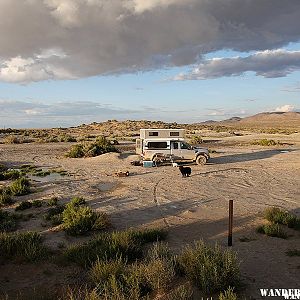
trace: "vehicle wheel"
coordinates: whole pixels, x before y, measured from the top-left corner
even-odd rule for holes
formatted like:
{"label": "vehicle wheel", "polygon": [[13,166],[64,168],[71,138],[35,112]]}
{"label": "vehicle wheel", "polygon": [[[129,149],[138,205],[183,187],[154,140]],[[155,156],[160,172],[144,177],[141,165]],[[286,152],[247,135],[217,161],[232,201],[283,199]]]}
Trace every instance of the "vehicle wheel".
{"label": "vehicle wheel", "polygon": [[196,163],[199,165],[205,165],[207,161],[207,158],[203,155],[199,155],[196,159]]}
{"label": "vehicle wheel", "polygon": [[152,160],[156,166],[160,164],[161,162],[162,164],[162,160],[161,157],[160,157],[156,155],[152,158]]}

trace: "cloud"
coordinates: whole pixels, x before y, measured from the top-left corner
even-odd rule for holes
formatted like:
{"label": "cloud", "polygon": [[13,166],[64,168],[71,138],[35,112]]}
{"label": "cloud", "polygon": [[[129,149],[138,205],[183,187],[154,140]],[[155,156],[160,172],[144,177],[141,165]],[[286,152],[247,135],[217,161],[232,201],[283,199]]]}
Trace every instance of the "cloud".
{"label": "cloud", "polygon": [[26,128],[41,127],[65,127],[77,125],[84,123],[99,122],[109,119],[127,120],[128,119],[137,119],[168,120],[173,122],[174,120],[181,121],[189,119],[191,115],[190,110],[171,110],[167,108],[161,107],[156,108],[145,106],[134,109],[121,108],[90,101],[64,102],[58,102],[46,104],[41,101],[30,102],[0,99],[0,127]]}
{"label": "cloud", "polygon": [[256,76],[262,76],[266,78],[272,78],[283,77],[293,72],[300,70],[300,51],[290,51],[279,49],[277,50],[269,50],[261,51],[249,56],[245,57],[221,58],[216,58],[204,60],[188,74],[180,74],[174,77],[174,80],[200,80],[218,78],[228,76],[239,76],[247,72],[255,72]]}
{"label": "cloud", "polygon": [[298,82],[298,83],[292,86],[287,86],[282,88],[281,91],[293,93],[299,93],[300,91],[300,82]]}
{"label": "cloud", "polygon": [[277,112],[290,112],[294,111],[295,107],[293,105],[287,104],[280,107],[278,107],[274,110]]}
{"label": "cloud", "polygon": [[[25,83],[33,81],[52,79],[72,79],[96,75],[117,74],[125,72],[135,72],[196,63],[206,54],[220,49],[230,49],[242,51],[274,49],[300,40],[300,29],[298,25],[300,17],[300,0],[294,0],[247,0],[243,1],[237,0],[121,0],[0,0],[0,81]],[[54,54],[47,57],[43,54],[50,51],[55,48],[57,53],[63,53],[63,56]]]}
{"label": "cloud", "polygon": [[205,109],[209,112],[205,114],[207,115],[205,116],[212,117],[219,119],[223,119],[219,117],[243,116],[247,114],[248,112],[244,109],[238,109],[238,110],[223,108],[216,108],[218,109],[212,108],[213,109],[207,108],[209,109]]}

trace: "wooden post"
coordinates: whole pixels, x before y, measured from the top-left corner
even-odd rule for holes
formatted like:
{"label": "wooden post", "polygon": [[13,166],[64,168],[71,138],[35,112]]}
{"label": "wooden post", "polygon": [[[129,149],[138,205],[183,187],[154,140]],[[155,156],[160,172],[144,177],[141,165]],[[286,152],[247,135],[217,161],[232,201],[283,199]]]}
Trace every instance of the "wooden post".
{"label": "wooden post", "polygon": [[228,237],[228,246],[231,247],[232,245],[232,237],[233,221],[233,200],[229,200],[229,220]]}

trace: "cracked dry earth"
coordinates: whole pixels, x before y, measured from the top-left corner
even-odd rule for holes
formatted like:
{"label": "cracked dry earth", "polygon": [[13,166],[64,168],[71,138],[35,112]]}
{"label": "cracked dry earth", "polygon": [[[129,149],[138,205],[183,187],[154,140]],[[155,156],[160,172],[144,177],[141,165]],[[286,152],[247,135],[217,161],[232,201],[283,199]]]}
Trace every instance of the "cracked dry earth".
{"label": "cracked dry earth", "polygon": [[[270,206],[277,206],[291,211],[300,216],[300,142],[296,141],[294,146],[261,147],[253,146],[238,146],[218,149],[218,153],[213,154],[209,163],[204,166],[192,165],[192,177],[182,179],[178,169],[169,166],[155,168],[132,167],[129,162],[137,157],[131,153],[110,153],[95,158],[69,159],[63,156],[70,144],[37,144],[1,145],[0,154],[0,163],[7,163],[11,165],[18,165],[28,163],[44,168],[57,167],[67,170],[70,176],[33,182],[36,193],[21,197],[19,201],[26,199],[48,199],[53,196],[57,196],[66,201],[74,196],[83,196],[92,208],[109,213],[114,229],[123,229],[131,227],[166,227],[169,232],[168,243],[176,252],[186,244],[201,238],[211,243],[218,242],[226,247],[228,219],[228,200],[234,200],[234,224],[233,247],[241,261],[241,272],[245,289],[245,295],[259,299],[259,288],[299,288],[300,276],[300,257],[289,257],[284,253],[289,249],[299,249],[300,245],[299,232],[287,228],[290,237],[286,240],[256,234],[255,228],[265,222],[262,217],[263,210]],[[54,248],[61,242],[69,243],[74,242],[74,238],[67,237],[62,233],[41,226],[41,220],[38,216],[30,221],[23,224],[22,230],[37,230],[43,232],[47,244]],[[1,284],[3,289],[25,288],[26,283],[22,282],[21,275],[17,275],[15,282]],[[119,170],[130,172],[130,177],[118,178],[112,175]],[[240,242],[241,237],[248,237],[251,242]],[[41,278],[33,272],[31,278]]]}

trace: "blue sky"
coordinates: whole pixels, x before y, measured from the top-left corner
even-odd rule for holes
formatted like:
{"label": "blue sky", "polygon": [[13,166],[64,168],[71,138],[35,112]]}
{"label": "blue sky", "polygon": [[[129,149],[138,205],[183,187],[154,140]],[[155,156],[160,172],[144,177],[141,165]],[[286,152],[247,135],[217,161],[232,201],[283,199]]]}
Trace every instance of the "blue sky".
{"label": "blue sky", "polygon": [[[67,79],[73,77],[69,70],[64,69],[64,75],[54,75],[50,77],[33,77],[40,74],[36,68],[47,55],[36,56],[36,52],[8,56],[2,55],[4,64],[15,57],[32,58],[37,60],[30,64],[36,69],[30,69],[30,77],[22,77],[7,75],[0,76],[0,127],[35,127],[70,126],[85,123],[104,121],[108,119],[145,119],[184,122],[198,122],[210,119],[219,120],[235,116],[246,116],[266,111],[282,111],[298,110],[300,106],[300,68],[299,63],[300,43],[286,40],[278,47],[265,45],[261,48],[252,46],[243,51],[226,50],[228,45],[220,46],[220,50],[197,50],[198,57],[195,61],[178,66],[168,61],[170,55],[156,60],[151,59],[151,64],[142,62],[138,68],[133,70],[115,63],[114,56],[108,58],[111,62],[101,72],[102,65],[95,70],[87,69],[84,73],[74,70],[74,77],[79,79]],[[18,64],[18,71],[29,66],[28,62],[21,62],[21,68]],[[85,57],[81,57],[83,68],[89,64],[85,62]],[[122,71],[114,72],[115,64]],[[71,71],[76,67],[67,65]],[[113,75],[104,75],[107,71]],[[93,72],[100,74],[90,76]],[[1,61],[1,45],[0,47],[0,63]],[[175,79],[180,74],[180,80]],[[276,51],[271,53],[263,51]],[[231,48],[242,47],[239,45]],[[65,55],[61,55],[61,61]],[[283,51],[279,53],[276,49]]]}

